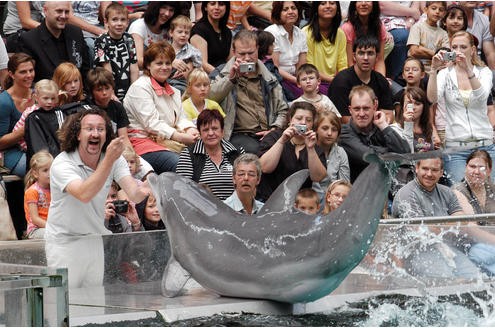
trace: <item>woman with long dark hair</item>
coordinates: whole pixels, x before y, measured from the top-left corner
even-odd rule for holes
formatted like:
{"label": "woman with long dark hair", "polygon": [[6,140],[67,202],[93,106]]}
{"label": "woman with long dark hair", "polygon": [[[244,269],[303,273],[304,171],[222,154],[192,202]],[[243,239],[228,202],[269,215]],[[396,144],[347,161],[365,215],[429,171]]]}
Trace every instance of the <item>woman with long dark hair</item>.
{"label": "woman with long dark hair", "polygon": [[[385,63],[385,46],[387,39],[387,31],[380,19],[380,4],[376,1],[352,1],[350,4],[348,14],[348,21],[341,26],[346,36],[347,43],[346,47],[348,66],[352,66],[354,64],[353,55],[353,43],[356,38],[363,35],[368,35],[376,37],[376,39],[380,41],[380,47],[378,52],[377,50],[377,58],[374,70],[380,72],[384,77],[386,72]],[[393,49],[393,41],[388,43]]]}
{"label": "woman with long dark hair", "polygon": [[346,41],[345,34],[339,27],[342,20],[342,15],[339,1],[313,1],[312,4],[310,18],[308,24],[302,29],[306,34],[308,47],[307,62],[316,66],[320,74],[321,82],[319,91],[323,94],[328,94],[328,86],[338,72],[347,68]]}
{"label": "woman with long dark hair", "polygon": [[232,34],[227,25],[230,9],[230,1],[204,1],[201,6],[201,10],[203,14],[201,19],[195,24],[191,32],[191,36],[190,41],[193,46],[200,50],[203,62],[202,67],[209,74],[219,66],[226,63],[230,54],[232,38]]}

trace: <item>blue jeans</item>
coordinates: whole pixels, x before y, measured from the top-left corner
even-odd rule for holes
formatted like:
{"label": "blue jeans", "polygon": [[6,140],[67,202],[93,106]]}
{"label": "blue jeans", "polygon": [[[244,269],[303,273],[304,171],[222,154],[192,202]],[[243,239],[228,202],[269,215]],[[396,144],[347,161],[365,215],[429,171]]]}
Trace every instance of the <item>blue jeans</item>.
{"label": "blue jeans", "polygon": [[389,31],[394,37],[394,48],[388,56],[385,61],[386,65],[387,76],[394,80],[402,73],[403,66],[404,62],[407,57],[408,48],[407,47],[407,41],[409,34],[409,30],[402,28],[397,28]]}
{"label": "blue jeans", "polygon": [[[484,150],[488,152],[492,159],[495,159],[495,144],[491,144],[493,145],[479,147],[471,149],[464,150],[453,153],[446,153],[443,155],[444,165],[444,169],[448,179],[452,184],[459,182],[464,178],[465,174],[466,161],[469,155],[475,150]],[[492,175],[492,181],[494,181],[494,177]]]}
{"label": "blue jeans", "polygon": [[159,151],[142,154],[141,157],[145,159],[153,168],[156,174],[160,174],[164,172],[175,172],[176,168],[179,158],[179,154],[171,151],[167,151],[163,150],[164,151]]}
{"label": "blue jeans", "polygon": [[26,155],[24,152],[19,160],[11,170],[10,174],[16,175],[22,178],[26,175]]}

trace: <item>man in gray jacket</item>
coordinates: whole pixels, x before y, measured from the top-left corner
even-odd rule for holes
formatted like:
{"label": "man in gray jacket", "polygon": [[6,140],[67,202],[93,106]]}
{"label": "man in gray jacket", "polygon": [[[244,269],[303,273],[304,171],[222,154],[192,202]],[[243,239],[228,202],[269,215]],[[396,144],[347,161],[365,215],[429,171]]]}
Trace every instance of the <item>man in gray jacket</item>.
{"label": "man in gray jacket", "polygon": [[229,140],[238,148],[243,147],[246,152],[257,154],[260,141],[267,133],[276,128],[284,128],[286,124],[286,114],[288,106],[283,95],[283,89],[273,74],[272,75],[258,58],[258,50],[257,35],[252,31],[242,30],[233,38],[233,47],[234,55],[211,84],[209,98],[220,103],[226,114],[224,131],[225,139]]}

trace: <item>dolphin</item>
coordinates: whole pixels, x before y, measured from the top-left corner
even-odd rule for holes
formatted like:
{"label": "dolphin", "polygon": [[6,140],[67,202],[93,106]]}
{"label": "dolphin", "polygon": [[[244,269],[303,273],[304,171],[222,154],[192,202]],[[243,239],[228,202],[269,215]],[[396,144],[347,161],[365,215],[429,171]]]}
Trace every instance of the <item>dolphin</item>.
{"label": "dolphin", "polygon": [[184,269],[188,271],[197,282],[220,295],[232,297],[264,299],[290,303],[313,301],[331,293],[360,262],[367,252],[378,226],[390,186],[389,171],[382,160],[372,154],[366,159],[371,163],[356,180],[349,195],[339,209],[326,215],[308,215],[293,209],[295,195],[308,175],[308,170],[299,171],[288,178],[276,189],[259,213],[251,216],[236,212],[191,180],[172,173],[149,176],[149,183],[154,193],[168,232],[172,255]]}

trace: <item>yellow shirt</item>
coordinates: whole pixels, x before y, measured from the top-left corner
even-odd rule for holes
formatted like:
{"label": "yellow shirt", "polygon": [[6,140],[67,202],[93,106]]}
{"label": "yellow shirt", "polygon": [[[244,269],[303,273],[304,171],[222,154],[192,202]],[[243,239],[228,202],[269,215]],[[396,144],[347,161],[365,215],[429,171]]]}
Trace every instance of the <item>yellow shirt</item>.
{"label": "yellow shirt", "polygon": [[309,28],[309,26],[305,26],[302,30],[306,33],[308,49],[307,56],[307,62],[316,66],[319,72],[332,76],[334,76],[340,71],[347,68],[346,39],[345,33],[339,28],[336,37],[334,45],[327,39],[325,39],[321,42],[317,42],[313,39],[312,32]]}
{"label": "yellow shirt", "polygon": [[[188,118],[193,121],[194,124],[196,124],[197,118],[200,112],[197,109],[190,98],[188,98],[182,102],[182,105],[185,113]],[[215,109],[219,111],[223,118],[224,116],[225,118],[225,113],[221,107],[218,103],[214,101],[209,99],[205,99],[205,109]]]}

